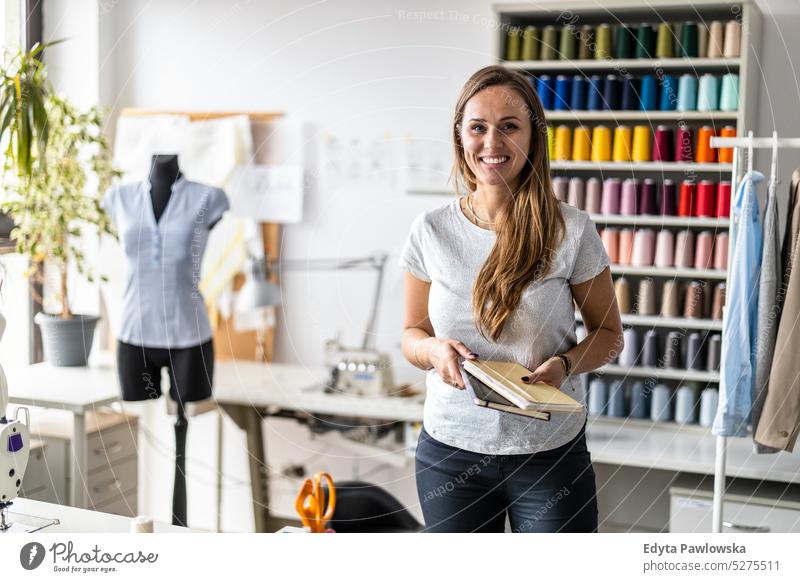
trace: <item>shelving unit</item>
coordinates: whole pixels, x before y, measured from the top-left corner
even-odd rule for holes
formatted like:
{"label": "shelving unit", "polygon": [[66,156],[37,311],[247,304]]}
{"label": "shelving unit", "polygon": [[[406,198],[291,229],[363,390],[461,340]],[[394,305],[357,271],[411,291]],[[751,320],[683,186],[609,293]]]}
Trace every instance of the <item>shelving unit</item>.
{"label": "shelving unit", "polygon": [[690,163],[668,162],[604,162],[600,163],[588,161],[551,161],[550,166],[552,170],[581,171],[620,171],[641,173],[648,172],[660,174],[674,172],[682,173],[707,174],[731,173],[733,165],[725,163]]}
{"label": "shelving unit", "polygon": [[[720,331],[722,330],[722,321],[718,320],[693,318],[653,316],[649,316],[634,314],[622,314],[621,318],[623,325],[636,327],[637,326],[653,328]],[[582,322],[583,318],[580,312],[576,311],[575,316],[577,321]]]}
{"label": "shelving unit", "polygon": [[725,280],[728,273],[724,270],[708,269],[678,268],[674,267],[670,268],[650,266],[646,267],[636,267],[625,265],[613,264],[610,268],[612,275],[629,275],[676,279],[704,279]]}
{"label": "shelving unit", "polygon": [[616,111],[559,111],[548,111],[546,116],[549,121],[569,122],[600,121],[613,121],[617,122],[630,121],[672,121],[677,122],[682,120],[691,121],[728,122],[737,120],[738,113],[734,111]]}
{"label": "shelving unit", "polygon": [[[501,61],[504,66],[530,71],[534,70],[544,72],[566,72],[579,73],[585,71],[597,72],[626,70],[633,72],[653,71],[658,68],[668,72],[701,71],[735,71],[740,68],[741,58],[670,58],[668,59],[618,59],[584,60],[520,61]],[[524,14],[529,12],[530,6],[522,9],[518,14]],[[713,2],[712,4],[725,4],[725,2]],[[654,6],[659,3],[649,3]],[[605,9],[606,3],[601,7]]]}
{"label": "shelving unit", "polygon": [[[547,124],[585,125],[639,123],[652,126],[685,124],[691,127],[707,124],[717,126],[734,125],[739,136],[754,128],[759,86],[751,78],[757,71],[755,51],[760,44],[760,14],[753,0],[696,0],[690,4],[674,0],[649,0],[646,4],[635,0],[609,0],[599,4],[590,0],[545,1],[536,3],[498,4],[493,7],[499,24],[495,49],[498,64],[532,74],[564,75],[629,74],[639,76],[645,74],[697,75],[735,73],[739,75],[739,108],[735,111],[545,111]],[[692,21],[708,23],[713,20],[727,21],[736,19],[742,24],[741,55],[735,58],[608,59],[590,60],[504,61],[507,32],[513,27],[537,26],[540,30],[548,24],[560,29],[569,23],[576,27],[606,23],[610,25]],[[671,178],[677,182],[685,178],[719,180],[729,180],[733,164],[725,163],[634,162],[628,163],[550,160],[553,175],[608,178]],[[727,232],[731,225],[728,218],[710,218],[640,215],[633,216],[592,214],[591,218],[599,227],[614,226],[684,229],[702,229]],[[631,367],[609,364],[596,372],[612,377],[652,378],[676,387],[682,383],[717,384],[720,373],[715,372],[635,366]],[[615,279],[623,275],[634,279],[653,278],[659,291],[666,280],[704,280],[710,283],[727,280],[726,270],[646,267],[612,265],[610,270]],[[643,316],[626,312],[622,317],[623,326],[656,329],[662,339],[671,331],[720,333],[722,321],[675,317]],[[707,435],[708,429],[677,424],[615,418],[606,421],[619,425],[622,432],[630,422],[669,427],[676,431],[695,430]],[[576,313],[576,320],[582,321],[581,313]]]}
{"label": "shelving unit", "polygon": [[679,227],[688,228],[723,229],[728,229],[730,224],[728,219],[668,216],[652,215],[617,215],[589,214],[593,221],[599,225],[618,225],[641,226]]}
{"label": "shelving unit", "polygon": [[676,380],[690,382],[696,382],[711,383],[719,381],[719,373],[694,370],[665,368],[634,366],[623,366],[608,364],[598,369],[596,373],[617,376],[628,376],[640,378],[650,378]]}

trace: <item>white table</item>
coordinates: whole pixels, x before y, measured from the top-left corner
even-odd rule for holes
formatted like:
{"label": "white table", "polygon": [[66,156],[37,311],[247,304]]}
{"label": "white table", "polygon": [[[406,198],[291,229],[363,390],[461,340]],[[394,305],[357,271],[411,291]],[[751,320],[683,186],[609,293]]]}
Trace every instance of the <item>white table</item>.
{"label": "white table", "polygon": [[[17,516],[13,514],[24,514],[19,521],[25,521],[25,516],[58,520],[57,524],[47,526],[39,532],[44,533],[130,533],[132,518],[89,510],[21,498],[16,498],[10,509],[12,522]],[[154,521],[154,533],[190,533],[196,530]]]}
{"label": "white table", "polygon": [[87,443],[85,417],[86,413],[117,401],[120,395],[116,370],[110,363],[96,364],[90,367],[54,367],[44,363],[27,366],[4,367],[8,383],[10,402],[24,406],[33,406],[71,411],[73,418],[72,456],[69,473],[70,477],[69,502],[73,507],[83,508],[87,507],[87,497],[85,483],[87,472]]}
{"label": "white table", "polygon": [[280,525],[272,522],[269,510],[268,474],[266,462],[262,421],[264,417],[285,413],[308,414],[331,414],[394,422],[422,421],[423,402],[421,398],[385,397],[373,398],[323,393],[322,384],[329,378],[329,369],[322,367],[308,367],[299,365],[271,363],[266,365],[258,362],[232,361],[215,363],[214,394],[215,399],[236,424],[246,432],[255,528],[257,532],[275,531]]}

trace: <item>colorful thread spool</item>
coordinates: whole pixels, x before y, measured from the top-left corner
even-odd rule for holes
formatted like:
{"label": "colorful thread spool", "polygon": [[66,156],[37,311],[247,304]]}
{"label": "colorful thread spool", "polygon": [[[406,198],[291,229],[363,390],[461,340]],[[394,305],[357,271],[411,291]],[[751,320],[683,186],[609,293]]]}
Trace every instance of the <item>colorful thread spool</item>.
{"label": "colorful thread spool", "polygon": [[678,90],[677,103],[677,109],[680,111],[694,111],[697,107],[697,81],[696,77],[690,74],[685,74],[680,77]]}
{"label": "colorful thread spool", "polygon": [[674,133],[672,127],[661,125],[655,129],[652,157],[653,161],[672,161],[675,148],[674,145]]}
{"label": "colorful thread spool", "polygon": [[611,160],[611,131],[609,127],[604,125],[597,125],[593,129],[591,144],[592,148],[591,159],[594,162],[606,162]]}
{"label": "colorful thread spool", "polygon": [[724,31],[722,23],[719,21],[712,21],[709,26],[708,49],[706,56],[709,58],[721,58],[723,54],[724,40]]}
{"label": "colorful thread spool", "polygon": [[731,196],[732,187],[730,181],[720,181],[717,186],[716,205],[715,216],[719,218],[726,218],[730,216]]}
{"label": "colorful thread spool", "polygon": [[594,75],[589,78],[587,89],[587,109],[590,111],[598,111],[603,109],[603,90],[604,78],[598,75]]}
{"label": "colorful thread spool", "polygon": [[618,126],[614,128],[613,154],[612,158],[614,162],[627,162],[631,161],[632,132],[630,126]]}
{"label": "colorful thread spool", "polygon": [[537,27],[533,26],[527,26],[524,30],[523,34],[521,54],[522,60],[530,61],[539,60],[539,31]]}
{"label": "colorful thread spool", "polygon": [[575,110],[582,110],[586,109],[587,80],[582,75],[575,75],[572,79],[572,83],[570,103],[570,109]]}
{"label": "colorful thread spool", "polygon": [[676,109],[678,104],[678,90],[675,78],[671,75],[665,75],[661,81],[661,91],[659,107],[660,111],[671,111]]}
{"label": "colorful thread spool", "polygon": [[637,34],[637,40],[635,50],[635,57],[648,59],[653,58],[655,53],[656,33],[653,27],[649,24],[642,24],[638,27]]}
{"label": "colorful thread spool", "polygon": [[714,128],[710,126],[703,126],[698,131],[696,158],[697,163],[712,163],[716,161],[716,150],[710,147],[710,140],[715,134]]}
{"label": "colorful thread spool", "polygon": [[556,126],[555,133],[554,160],[565,161],[570,160],[572,151],[572,131],[570,127],[565,125]]}
{"label": "colorful thread spool", "polygon": [[508,61],[516,61],[521,59],[522,30],[518,27],[510,27],[507,37],[506,52],[505,59]]}
{"label": "colorful thread spool", "polygon": [[641,111],[651,111],[657,109],[657,83],[655,75],[644,75],[641,80],[640,107]]}
{"label": "colorful thread spool", "polygon": [[536,90],[544,109],[547,110],[553,110],[555,99],[555,80],[549,75],[540,75],[537,79]]}
{"label": "colorful thread spool", "polygon": [[595,31],[596,36],[595,55],[594,54],[596,60],[612,59],[612,32],[611,27],[607,24],[600,24]]}
{"label": "colorful thread spool", "polygon": [[676,197],[676,185],[673,179],[665,179],[662,183],[661,189],[660,206],[660,214],[663,216],[674,216],[677,210]]}
{"label": "colorful thread spool", "polygon": [[589,161],[591,158],[591,129],[585,126],[579,126],[574,129],[573,138],[572,161]]}
{"label": "colorful thread spool", "polygon": [[695,212],[696,188],[696,183],[690,180],[686,180],[681,183],[679,192],[678,201],[677,215],[681,217],[689,217],[693,216]]}
{"label": "colorful thread spool", "polygon": [[697,187],[695,215],[699,217],[714,217],[716,213],[716,192],[717,186],[713,181],[707,180],[701,180]]}
{"label": "colorful thread spool", "polygon": [[604,80],[603,97],[603,109],[608,110],[617,110],[620,108],[621,100],[621,82],[619,77],[615,75],[607,75]]}
{"label": "colorful thread spool", "polygon": [[568,110],[570,107],[572,83],[572,79],[564,75],[559,75],[556,77],[555,92],[555,96],[553,110],[560,111]]}
{"label": "colorful thread spool", "polygon": [[632,156],[632,160],[636,162],[646,162],[651,160],[650,128],[645,125],[638,125],[634,127],[633,133]]}
{"label": "colorful thread spool", "polygon": [[726,23],[725,30],[725,34],[723,52],[724,58],[736,58],[740,56],[741,28],[741,24],[735,20],[731,20]]}
{"label": "colorful thread spool", "polygon": [[693,131],[691,128],[684,126],[679,126],[676,134],[675,153],[674,160],[677,162],[687,162],[694,161],[694,138]]}
{"label": "colorful thread spool", "polygon": [[710,74],[703,74],[700,79],[698,92],[697,105],[697,111],[714,111],[719,109],[719,78]]}
{"label": "colorful thread spool", "polygon": [[[733,159],[733,148],[718,148],[718,161],[721,163],[732,163]],[[726,126],[721,129],[720,134],[721,137],[736,137],[736,128],[733,126]]]}
{"label": "colorful thread spool", "polygon": [[722,76],[722,79],[719,102],[719,109],[723,111],[735,111],[738,109],[739,97],[739,76],[734,73],[728,73]]}
{"label": "colorful thread spool", "polygon": [[674,58],[673,42],[674,40],[673,28],[671,24],[667,23],[659,23],[656,44],[656,58]]}

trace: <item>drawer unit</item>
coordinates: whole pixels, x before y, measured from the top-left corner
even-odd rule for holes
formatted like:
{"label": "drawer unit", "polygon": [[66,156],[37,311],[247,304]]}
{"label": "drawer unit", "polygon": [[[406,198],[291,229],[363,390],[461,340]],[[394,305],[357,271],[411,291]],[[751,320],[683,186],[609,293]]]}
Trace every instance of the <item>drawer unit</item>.
{"label": "drawer unit", "polygon": [[[134,416],[121,413],[111,409],[101,409],[86,415],[87,463],[86,485],[89,507],[111,513],[123,515],[135,515],[137,510],[138,478],[138,419]],[[31,412],[33,434],[46,444],[49,466],[60,462],[61,470],[48,479],[43,490],[39,484],[42,479],[34,473],[35,482],[26,491],[32,499],[66,503],[66,492],[69,485],[68,468],[71,461],[72,415],[59,411],[35,409]]]}
{"label": "drawer unit", "polygon": [[[723,533],[800,533],[800,493],[798,486],[773,483],[745,482],[738,481],[727,489],[723,509]],[[670,532],[689,533],[701,533],[712,532],[713,488],[706,482],[695,487],[676,485],[670,488]]]}
{"label": "drawer unit", "polygon": [[90,474],[87,483],[90,506],[97,506],[121,495],[123,491],[137,491],[135,486],[137,479],[138,465],[136,457],[132,457],[115,465]]}
{"label": "drawer unit", "polygon": [[91,434],[88,439],[87,456],[87,465],[89,474],[99,469],[105,469],[113,466],[120,461],[137,455],[137,423],[129,424],[124,422],[119,424]]}

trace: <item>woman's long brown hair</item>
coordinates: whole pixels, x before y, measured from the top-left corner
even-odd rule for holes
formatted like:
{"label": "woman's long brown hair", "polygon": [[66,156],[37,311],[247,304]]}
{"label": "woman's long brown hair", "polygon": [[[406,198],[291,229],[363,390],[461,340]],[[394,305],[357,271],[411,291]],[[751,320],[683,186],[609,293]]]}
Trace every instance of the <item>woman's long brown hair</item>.
{"label": "woman's long brown hair", "polygon": [[478,71],[464,84],[456,105],[453,127],[455,156],[452,177],[458,190],[461,182],[469,192],[475,192],[477,185],[476,177],[467,164],[460,135],[465,105],[478,92],[491,86],[502,86],[508,89],[507,100],[520,99],[532,126],[531,141],[526,163],[497,226],[496,241],[473,286],[472,299],[473,315],[481,334],[496,342],[502,333],[505,323],[518,304],[527,285],[549,273],[557,249],[563,237],[565,227],[558,200],[554,195],[550,175],[547,131],[543,108],[539,98],[524,75],[498,66],[489,66]]}

